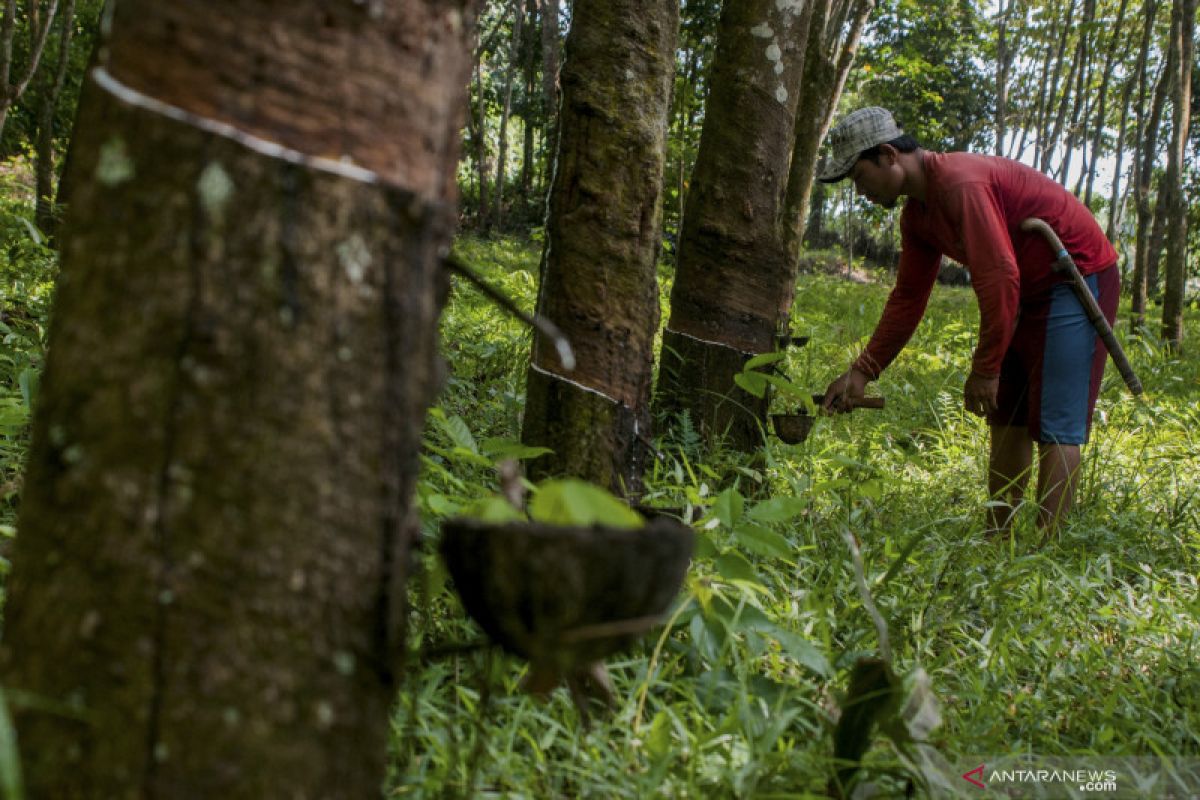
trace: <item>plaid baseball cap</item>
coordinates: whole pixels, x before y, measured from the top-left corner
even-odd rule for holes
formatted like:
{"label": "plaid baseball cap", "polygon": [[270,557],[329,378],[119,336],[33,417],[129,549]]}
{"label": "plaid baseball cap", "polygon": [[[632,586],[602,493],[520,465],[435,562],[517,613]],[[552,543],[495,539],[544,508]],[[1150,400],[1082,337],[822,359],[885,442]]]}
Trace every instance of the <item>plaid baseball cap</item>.
{"label": "plaid baseball cap", "polygon": [[823,162],[817,180],[828,183],[836,182],[846,178],[860,153],[882,143],[888,142],[903,135],[903,131],[896,123],[891,113],[885,108],[874,106],[859,109],[846,115],[830,130],[826,140],[830,148],[830,153]]}

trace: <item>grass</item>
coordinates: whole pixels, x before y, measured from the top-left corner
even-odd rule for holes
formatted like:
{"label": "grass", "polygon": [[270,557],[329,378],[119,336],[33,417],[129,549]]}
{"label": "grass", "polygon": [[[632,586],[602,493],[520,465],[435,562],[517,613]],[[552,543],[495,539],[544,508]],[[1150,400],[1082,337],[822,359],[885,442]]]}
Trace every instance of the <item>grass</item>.
{"label": "grass", "polygon": [[[669,624],[609,665],[621,702],[612,717],[584,726],[563,691],[543,703],[517,691],[524,665],[479,644],[482,634],[465,616],[433,552],[440,521],[495,487],[494,462],[518,437],[530,333],[457,279],[442,325],[450,379],[429,424],[417,500],[427,544],[412,589],[412,656],[394,717],[388,794],[395,797],[821,797],[836,765],[831,732],[854,662],[879,650],[880,640],[842,536],[850,530],[861,544],[865,582],[883,619],[907,697],[917,698],[925,675],[942,711],[928,738],[939,757],[951,762],[1013,754],[1127,756],[1173,755],[1200,759],[1200,502],[1197,391],[1200,386],[1197,313],[1188,312],[1188,351],[1173,355],[1149,340],[1125,340],[1148,393],[1134,402],[1111,369],[1099,402],[1092,444],[1087,447],[1079,509],[1056,540],[1042,547],[1029,509],[1022,510],[1012,542],[983,538],[985,427],[960,406],[978,316],[970,290],[939,288],[912,343],[879,385],[888,408],[823,420],[803,446],[772,442],[755,459],[705,448],[685,423],[664,436],[647,476],[649,500],[700,512],[699,552]],[[0,463],[4,488],[0,532],[10,534],[29,407],[35,387],[54,261],[11,212],[3,275],[7,318],[0,327]],[[785,369],[795,385],[820,389],[846,365],[868,335],[886,296],[887,285],[860,285],[824,275],[805,275],[798,293],[792,328],[812,343],[789,354]],[[528,311],[536,302],[537,252],[519,240],[465,240],[459,253]],[[887,737],[877,736],[863,775],[889,797],[922,771]]]}
{"label": "grass", "polygon": [[[395,721],[390,795],[400,797],[820,797],[835,766],[830,732],[851,665],[880,647],[841,534],[851,530],[862,546],[866,584],[887,625],[897,671],[911,684],[924,672],[941,707],[941,723],[928,738],[949,762],[1017,754],[1200,757],[1200,493],[1195,394],[1200,382],[1200,359],[1132,339],[1126,346],[1148,392],[1134,401],[1110,369],[1099,402],[1077,510],[1056,540],[1042,545],[1029,508],[1023,509],[1011,542],[983,537],[985,425],[961,410],[962,393],[978,316],[970,290],[938,288],[914,340],[878,385],[889,407],[821,421],[807,443],[792,447],[773,440],[757,460],[703,449],[686,429],[661,440],[664,453],[648,472],[649,495],[656,503],[696,507],[705,515],[699,553],[670,626],[609,666],[622,701],[612,718],[584,727],[562,691],[543,704],[516,691],[523,665],[486,649],[421,662],[410,671]],[[443,321],[453,377],[440,405],[447,418],[460,417],[475,437],[517,437],[529,335],[463,286],[455,291]],[[846,365],[869,333],[886,296],[887,285],[857,285],[821,275],[804,275],[794,311],[793,333],[812,336],[810,345],[789,355],[786,370],[795,384],[819,390]],[[444,426],[433,425],[420,493],[425,532],[435,541],[438,521],[495,483],[486,459],[455,455]],[[414,654],[439,643],[478,641],[435,561],[431,560],[414,593]],[[516,241],[462,241],[460,251],[528,309],[534,304],[537,254]],[[866,758],[865,776],[887,796],[919,771],[881,736]],[[1192,309],[1187,342],[1200,336]]]}

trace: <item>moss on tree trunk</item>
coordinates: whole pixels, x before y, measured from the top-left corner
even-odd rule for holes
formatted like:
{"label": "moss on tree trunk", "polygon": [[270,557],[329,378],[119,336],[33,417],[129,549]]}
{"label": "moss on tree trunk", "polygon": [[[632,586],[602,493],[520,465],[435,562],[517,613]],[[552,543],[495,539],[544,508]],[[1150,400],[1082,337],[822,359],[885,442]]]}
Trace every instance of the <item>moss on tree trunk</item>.
{"label": "moss on tree trunk", "polygon": [[793,277],[792,262],[785,247],[783,214],[803,49],[801,3],[751,0],[724,5],[719,25],[718,42],[697,161],[687,199],[656,402],[667,412],[687,411],[709,438],[725,435],[730,445],[749,450],[761,443],[760,424],[766,413],[766,402],[737,389],[732,378],[752,355],[774,350],[774,337],[788,315]]}
{"label": "moss on tree trunk", "polygon": [[541,313],[556,323],[571,340],[579,365],[567,373],[549,342],[536,341],[528,381],[523,440],[553,449],[555,453],[530,463],[534,475],[569,473],[632,495],[639,490],[644,447],[640,440],[648,435],[653,343],[659,317],[656,260],[660,244],[661,199],[668,108],[678,22],[678,0],[655,0],[651,2],[581,0],[575,5],[561,77],[562,99],[558,153],[550,199],[538,305]]}

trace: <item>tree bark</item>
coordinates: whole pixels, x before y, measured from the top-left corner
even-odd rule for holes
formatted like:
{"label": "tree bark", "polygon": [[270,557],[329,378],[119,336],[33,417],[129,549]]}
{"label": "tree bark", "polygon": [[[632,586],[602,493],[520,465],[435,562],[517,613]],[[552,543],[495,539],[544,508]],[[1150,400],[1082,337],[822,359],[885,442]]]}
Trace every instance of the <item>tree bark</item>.
{"label": "tree bark", "polygon": [[[1152,28],[1152,14],[1148,13],[1143,35],[1143,41],[1136,62],[1134,73],[1126,78],[1122,91],[1120,103],[1121,112],[1116,143],[1115,161],[1106,229],[1106,237],[1115,244],[1117,240],[1119,226],[1123,221],[1123,215],[1126,199],[1121,192],[1121,179],[1125,153],[1128,148],[1128,128],[1131,100],[1135,87],[1140,89],[1146,67],[1145,59],[1149,44],[1147,38]],[[1144,94],[1139,94],[1138,103],[1144,102]],[[1130,39],[1132,43],[1134,29],[1130,27]],[[1151,7],[1143,10],[1153,12],[1152,3]],[[1134,162],[1136,162],[1136,137]]]}
{"label": "tree bark", "polygon": [[[1084,23],[1079,29],[1079,37],[1072,65],[1071,74],[1076,83],[1075,91],[1070,92],[1070,80],[1065,84],[1062,104],[1060,108],[1060,118],[1056,123],[1056,130],[1061,131],[1064,137],[1064,149],[1062,162],[1057,169],[1060,184],[1066,186],[1069,179],[1069,170],[1079,132],[1080,114],[1092,68],[1091,47],[1091,25],[1095,16],[1096,0],[1084,0]],[[1067,104],[1069,95],[1071,98],[1071,111],[1069,121],[1063,122],[1061,115]],[[1056,143],[1059,138],[1057,134],[1053,139]]]}
{"label": "tree bark", "polygon": [[1037,83],[1037,94],[1030,118],[1022,127],[1020,140],[1015,149],[1013,157],[1018,159],[1023,156],[1031,127],[1034,135],[1034,163],[1040,163],[1041,132],[1044,126],[1048,103],[1048,85],[1051,65],[1054,60],[1057,25],[1059,24],[1056,12],[1058,3],[1050,3],[1050,30],[1040,71],[1040,78]]}
{"label": "tree bark", "polygon": [[526,17],[525,24],[528,34],[523,37],[524,98],[522,118],[524,136],[520,182],[522,196],[527,209],[536,202],[531,196],[533,188],[535,137],[539,116],[536,110],[538,105],[534,101],[536,86],[538,55],[540,48],[535,46],[536,39],[534,33],[540,24],[538,13],[538,0],[526,0]]}
{"label": "tree bark", "polygon": [[[1065,55],[1066,46],[1072,26],[1064,22],[1059,40],[1049,89],[1047,93],[1045,113],[1042,118],[1043,124],[1040,128],[1037,146],[1037,152],[1040,172],[1049,173],[1050,164],[1061,129],[1061,121],[1065,113],[1065,105],[1069,91],[1065,87],[1069,87],[1072,74],[1073,66],[1069,68],[1064,84],[1064,90],[1058,114],[1054,121],[1051,120],[1051,112],[1057,96],[1057,88],[1062,71],[1063,59]],[[1075,9],[1075,0],[1068,0],[1065,20],[1071,19]]]}
{"label": "tree bark", "polygon": [[[1090,205],[1095,175],[1095,165],[1101,152],[1102,136],[1106,123],[1107,99],[1115,54],[1119,48],[1120,39],[1128,0],[1120,0],[1116,20],[1112,29],[1109,48],[1105,56],[1091,148],[1092,158],[1092,168],[1088,170],[1084,195],[1084,205]],[[1117,181],[1117,173],[1114,173],[1114,186]],[[1117,149],[1122,147],[1118,138]]]}
{"label": "tree bark", "polygon": [[650,429],[649,405],[654,341],[659,315],[656,261],[661,239],[662,190],[670,96],[679,18],[679,0],[576,0],[561,77],[563,93],[556,164],[550,198],[538,301],[539,312],[557,324],[573,345],[578,365],[569,373],[550,344],[536,338],[527,383],[527,398],[522,437],[527,444],[550,447],[554,453],[531,462],[531,475],[572,474],[634,497],[640,492],[645,439]]}
{"label": "tree bark", "polygon": [[[830,126],[856,53],[861,34],[875,4],[874,0],[855,0],[838,19],[850,15],[849,22],[829,23],[827,2],[813,12],[813,21],[808,24],[808,43],[805,50],[802,78],[803,89],[797,111],[785,206],[787,252],[794,263],[798,262],[819,158],[820,146]],[[787,289],[787,306],[790,310],[794,289],[794,279]]]}
{"label": "tree bark", "polygon": [[107,67],[94,71],[77,134],[71,205],[63,229],[62,271],[9,584],[0,677],[10,697],[38,698],[15,713],[29,798],[358,798],[378,796],[383,781],[389,713],[404,645],[404,592],[410,546],[417,532],[412,502],[424,412],[438,385],[436,322],[447,285],[439,262],[455,225],[455,172],[473,23],[470,4],[413,0],[385,5],[217,0],[201,3],[124,0],[116,7]]}
{"label": "tree bark", "polygon": [[1007,39],[1009,19],[1016,0],[1001,0],[997,16],[996,92],[996,104],[994,117],[995,135],[994,153],[999,156],[1004,154],[1004,143],[1007,133],[1008,75],[1015,49],[1010,50]]}
{"label": "tree bark", "polygon": [[1156,84],[1150,110],[1146,116],[1144,126],[1139,124],[1142,134],[1137,155],[1138,161],[1135,185],[1135,201],[1137,213],[1135,248],[1134,275],[1131,290],[1131,324],[1136,331],[1143,327],[1148,290],[1151,255],[1151,228],[1154,214],[1150,198],[1154,165],[1157,154],[1158,131],[1170,84],[1170,76],[1174,68],[1173,62],[1176,52],[1169,47],[1167,62]]}
{"label": "tree bark", "polygon": [[1191,104],[1191,84],[1194,50],[1194,37],[1197,0],[1175,0],[1172,7],[1171,48],[1177,53],[1172,80],[1172,135],[1165,177],[1166,199],[1165,205],[1167,250],[1161,337],[1174,350],[1181,349],[1184,336],[1183,313],[1187,273],[1188,206],[1183,187],[1183,173],[1188,139]]}
{"label": "tree bark", "polygon": [[766,402],[737,388],[733,378],[751,356],[773,350],[777,333],[788,312],[794,274],[786,238],[785,202],[802,64],[801,16],[793,5],[772,0],[750,0],[723,6],[698,156],[690,187],[679,245],[669,324],[665,332],[656,402],[667,413],[686,412],[711,441],[724,436],[731,446],[745,451],[760,445]]}
{"label": "tree bark", "polygon": [[478,205],[476,224],[481,229],[485,228],[490,217],[490,183],[487,166],[486,120],[486,102],[482,77],[484,52],[480,48],[476,54],[474,68],[476,94],[475,103],[470,107],[468,119],[470,132],[473,145],[476,177],[478,184]]}
{"label": "tree bark", "polygon": [[58,100],[65,81],[70,60],[70,49],[75,23],[75,0],[66,0],[59,16],[60,31],[58,41],[58,57],[53,76],[47,80],[44,93],[38,111],[38,123],[35,153],[35,220],[38,227],[47,237],[53,237],[56,220],[54,205],[54,120],[58,105]]}
{"label": "tree bark", "polygon": [[516,80],[520,58],[522,32],[524,17],[523,0],[513,0],[513,25],[510,58],[505,71],[505,85],[499,132],[498,149],[492,223],[491,227],[498,230],[502,227],[504,210],[504,191],[506,179],[506,168],[508,156],[508,125],[512,107],[513,87]]}
{"label": "tree bark", "polygon": [[0,20],[0,136],[2,136],[11,107],[21,98],[38,69],[42,53],[51,29],[58,5],[58,0],[45,0],[44,7],[40,0],[33,0],[31,7],[31,22],[29,59],[24,71],[17,80],[12,81],[13,53],[13,43],[16,30],[16,0],[6,0],[3,16]]}
{"label": "tree bark", "polygon": [[[553,159],[558,150],[557,135],[558,128],[560,31],[559,26],[560,0],[542,0],[541,33],[543,79],[542,84],[542,99],[546,123],[546,151],[548,160]],[[543,172],[548,181],[553,172],[553,163],[549,162]]]}

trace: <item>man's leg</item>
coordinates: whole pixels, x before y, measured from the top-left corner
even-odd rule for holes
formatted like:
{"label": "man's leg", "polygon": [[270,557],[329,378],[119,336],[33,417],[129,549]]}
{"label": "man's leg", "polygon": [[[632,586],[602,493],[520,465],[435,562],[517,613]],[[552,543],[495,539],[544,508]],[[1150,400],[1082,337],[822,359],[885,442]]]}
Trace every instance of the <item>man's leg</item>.
{"label": "man's leg", "polygon": [[993,504],[989,506],[987,515],[988,533],[1007,533],[1017,506],[1022,501],[1031,470],[1033,445],[1027,427],[995,424],[990,426],[991,432],[991,446],[989,460],[988,483],[989,497]]}
{"label": "man's leg", "polygon": [[1039,515],[1039,527],[1048,535],[1054,534],[1061,520],[1072,510],[1079,477],[1081,454],[1079,445],[1039,443],[1039,463],[1038,496],[1040,508]]}

